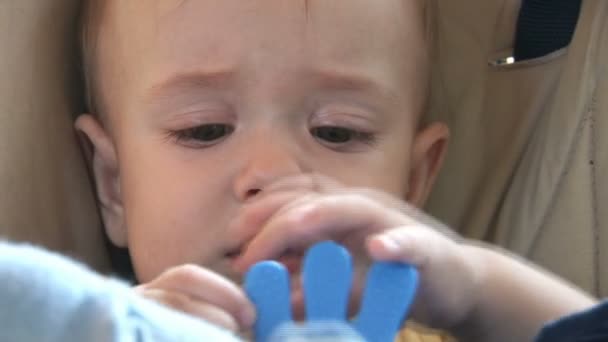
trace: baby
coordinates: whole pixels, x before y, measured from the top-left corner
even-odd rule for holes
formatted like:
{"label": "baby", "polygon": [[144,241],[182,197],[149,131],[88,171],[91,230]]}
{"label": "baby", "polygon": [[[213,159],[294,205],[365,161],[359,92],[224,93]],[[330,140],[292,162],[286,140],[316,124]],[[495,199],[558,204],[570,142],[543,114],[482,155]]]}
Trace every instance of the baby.
{"label": "baby", "polygon": [[[75,127],[89,139],[98,198],[107,234],[114,246],[127,248],[140,286],[136,289],[145,296],[235,331],[249,330],[255,318],[254,308],[237,284],[248,267],[261,260],[277,259],[294,272],[294,307],[301,309],[302,298],[297,279],[302,252],[316,241],[333,239],[351,248],[360,271],[373,260],[397,260],[415,265],[421,270],[421,289],[412,317],[433,327],[447,329],[462,337],[495,337],[508,331],[510,340],[523,340],[532,336],[541,320],[553,318],[589,303],[584,296],[572,296],[541,312],[534,309],[536,302],[571,290],[564,286],[528,298],[530,324],[516,330],[502,322],[516,312],[508,290],[521,284],[541,287],[546,278],[508,257],[455,238],[413,208],[424,205],[444,156],[448,130],[444,124],[422,122],[428,98],[432,44],[429,17],[430,3],[424,0],[342,1],[314,0],[221,0],[89,0],[84,14],[83,51],[90,113],[79,116]],[[503,310],[489,310],[487,304],[498,295]],[[497,282],[486,291],[487,278]]]}

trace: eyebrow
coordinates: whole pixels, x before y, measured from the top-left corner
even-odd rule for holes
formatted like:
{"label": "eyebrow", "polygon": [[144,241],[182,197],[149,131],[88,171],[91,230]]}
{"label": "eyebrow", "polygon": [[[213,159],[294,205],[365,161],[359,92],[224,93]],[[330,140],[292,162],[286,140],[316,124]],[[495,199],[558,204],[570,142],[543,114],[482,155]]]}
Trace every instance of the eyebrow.
{"label": "eyebrow", "polygon": [[[226,89],[235,81],[236,73],[230,70],[219,70],[217,71],[193,71],[177,73],[150,87],[145,93],[145,98],[149,101],[155,102],[159,99],[168,98],[195,89]],[[303,72],[304,77],[309,77],[319,84],[321,89],[330,91],[365,92],[374,94],[388,101],[393,102],[399,99],[398,93],[386,85],[380,82],[369,75],[348,71],[342,71],[335,69],[327,69],[325,70],[314,70],[307,72]]]}
{"label": "eyebrow", "polygon": [[319,81],[323,88],[335,90],[354,91],[369,91],[380,92],[386,96],[390,95],[391,92],[388,86],[383,84],[372,77],[367,75],[350,72],[346,72],[335,70],[322,70],[320,71],[313,71],[312,76]]}
{"label": "eyebrow", "polygon": [[318,81],[319,89],[326,91],[366,94],[370,96],[374,99],[383,101],[391,105],[398,105],[402,95],[393,87],[389,84],[382,81],[368,74],[348,70],[328,69],[323,70],[314,70],[311,75]]}
{"label": "eyebrow", "polygon": [[207,72],[196,71],[190,72],[177,73],[162,81],[150,87],[145,93],[145,97],[149,99],[153,99],[171,96],[174,94],[178,94],[184,91],[192,89],[199,89],[210,88],[214,89],[221,88],[226,88],[234,80],[234,73],[230,71],[217,71]]}

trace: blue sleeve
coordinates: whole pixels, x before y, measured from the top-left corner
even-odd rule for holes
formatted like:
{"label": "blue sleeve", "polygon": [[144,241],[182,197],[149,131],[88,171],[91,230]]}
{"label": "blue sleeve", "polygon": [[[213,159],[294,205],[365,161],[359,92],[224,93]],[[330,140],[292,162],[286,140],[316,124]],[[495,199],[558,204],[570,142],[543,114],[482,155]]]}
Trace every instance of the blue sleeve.
{"label": "blue sleeve", "polygon": [[0,242],[0,341],[17,341],[64,342],[79,341],[102,342],[132,342],[207,341],[230,342],[239,341],[236,337],[212,325],[166,308],[134,295],[127,284],[100,276],[81,265],[61,256],[30,246],[16,245]]}
{"label": "blue sleeve", "polygon": [[545,326],[536,340],[536,342],[593,342],[608,341],[608,300],[587,311],[560,319]]}

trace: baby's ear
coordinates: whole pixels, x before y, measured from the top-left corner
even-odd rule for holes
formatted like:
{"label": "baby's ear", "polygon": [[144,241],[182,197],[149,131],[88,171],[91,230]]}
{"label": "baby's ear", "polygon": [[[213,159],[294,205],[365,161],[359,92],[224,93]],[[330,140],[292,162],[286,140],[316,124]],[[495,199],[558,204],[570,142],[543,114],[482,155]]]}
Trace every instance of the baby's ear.
{"label": "baby's ear", "polygon": [[93,115],[87,114],[82,114],[77,119],[75,123],[75,127],[82,139],[83,148],[87,156],[90,167],[92,171],[96,186],[96,192],[97,200],[100,206],[102,216],[106,232],[112,243],[118,247],[127,247],[127,234],[124,217],[124,213],[121,195],[119,170],[116,151],[112,140],[102,125]]}
{"label": "baby's ear", "polygon": [[443,162],[447,149],[447,144],[449,136],[449,128],[443,123],[435,122],[418,131],[413,142],[410,161],[409,185],[406,200],[414,205],[418,207],[422,207],[426,201],[431,191]]}

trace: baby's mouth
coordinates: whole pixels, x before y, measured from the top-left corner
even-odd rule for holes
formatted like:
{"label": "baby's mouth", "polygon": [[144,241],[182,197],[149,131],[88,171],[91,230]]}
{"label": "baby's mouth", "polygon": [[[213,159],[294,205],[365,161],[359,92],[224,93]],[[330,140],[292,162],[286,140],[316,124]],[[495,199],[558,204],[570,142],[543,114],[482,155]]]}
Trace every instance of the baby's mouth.
{"label": "baby's mouth", "polygon": [[[298,252],[290,250],[288,250],[275,260],[283,265],[287,269],[290,274],[297,274],[300,272],[302,265],[303,253]],[[231,250],[225,253],[225,258],[228,259],[232,263],[239,258],[242,254],[244,250],[242,247],[237,249]]]}
{"label": "baby's mouth", "polygon": [[282,256],[277,259],[278,262],[284,265],[290,274],[294,275],[299,274],[302,266],[303,258],[303,254],[295,251],[291,251],[287,250]]}
{"label": "baby's mouth", "polygon": [[231,250],[225,253],[224,257],[232,262],[242,255],[243,249],[241,248],[236,248],[238,249]]}
{"label": "baby's mouth", "polygon": [[239,248],[239,249],[232,250],[227,252],[225,255],[226,258],[232,259],[237,257],[242,253],[242,249]]}

